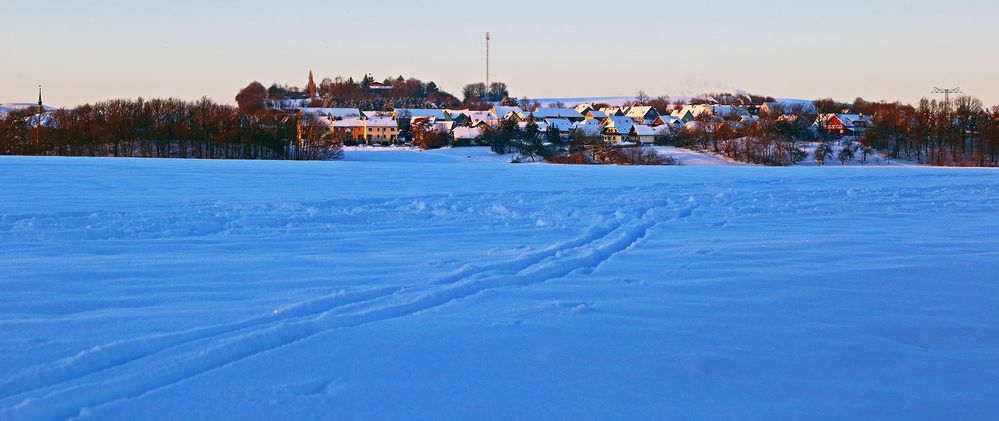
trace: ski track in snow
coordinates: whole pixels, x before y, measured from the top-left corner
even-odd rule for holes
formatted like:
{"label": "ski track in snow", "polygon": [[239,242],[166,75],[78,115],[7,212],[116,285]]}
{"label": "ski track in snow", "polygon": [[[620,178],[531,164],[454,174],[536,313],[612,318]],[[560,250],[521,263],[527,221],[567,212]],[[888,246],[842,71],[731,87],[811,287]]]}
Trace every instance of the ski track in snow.
{"label": "ski track in snow", "polygon": [[[507,262],[479,267],[469,266],[426,286],[387,288],[344,292],[332,296],[305,302],[276,311],[274,315],[231,324],[195,329],[189,331],[115,343],[89,350],[57,362],[28,369],[0,383],[0,401],[27,395],[19,404],[0,410],[0,419],[68,418],[77,415],[81,410],[139,396],[243,359],[334,329],[353,327],[409,315],[428,310],[492,289],[535,284],[559,278],[581,269],[593,270],[619,253],[636,245],[664,220],[663,214],[674,212],[665,222],[689,218],[700,205],[686,204],[676,209],[660,207],[647,209],[641,217],[627,223],[591,228],[586,235]],[[92,381],[88,377],[111,371],[112,379]]]}

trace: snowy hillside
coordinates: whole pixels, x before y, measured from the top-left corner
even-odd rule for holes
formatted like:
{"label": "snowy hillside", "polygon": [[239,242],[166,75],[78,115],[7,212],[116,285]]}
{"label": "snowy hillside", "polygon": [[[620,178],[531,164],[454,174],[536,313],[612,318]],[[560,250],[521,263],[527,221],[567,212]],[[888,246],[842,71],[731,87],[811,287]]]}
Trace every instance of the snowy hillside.
{"label": "snowy hillside", "polygon": [[775,168],[727,166],[633,167],[502,164],[485,155],[454,150],[429,153],[366,152],[342,162],[306,162],[0,157],[0,419],[591,419],[900,418],[986,419],[999,414],[999,208],[999,172],[973,169],[817,167]]}

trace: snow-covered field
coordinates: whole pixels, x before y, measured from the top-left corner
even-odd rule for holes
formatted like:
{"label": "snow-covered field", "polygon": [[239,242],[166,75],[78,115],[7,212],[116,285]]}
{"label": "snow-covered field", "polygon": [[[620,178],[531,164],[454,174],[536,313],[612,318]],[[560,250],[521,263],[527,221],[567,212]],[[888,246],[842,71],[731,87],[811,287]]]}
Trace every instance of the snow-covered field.
{"label": "snow-covered field", "polygon": [[999,413],[999,172],[975,169],[816,167],[780,168],[721,166],[644,167],[509,165],[491,156],[458,150],[427,153],[411,151],[350,151],[344,162],[282,162],[0,157],[0,419],[484,419],[897,418],[988,419]]}
{"label": "snow-covered field", "polygon": [[[421,150],[413,148],[373,147],[345,147],[345,161],[374,162],[450,163],[509,164],[514,155],[497,155],[492,153],[488,147],[469,147],[447,148],[436,150]],[[654,146],[655,150],[661,155],[670,156],[676,159],[680,165],[697,166],[712,166],[745,165],[741,163],[730,161],[720,156],[704,152],[669,146]],[[539,158],[536,163],[540,164],[545,162]],[[535,163],[528,160],[527,163]]]}

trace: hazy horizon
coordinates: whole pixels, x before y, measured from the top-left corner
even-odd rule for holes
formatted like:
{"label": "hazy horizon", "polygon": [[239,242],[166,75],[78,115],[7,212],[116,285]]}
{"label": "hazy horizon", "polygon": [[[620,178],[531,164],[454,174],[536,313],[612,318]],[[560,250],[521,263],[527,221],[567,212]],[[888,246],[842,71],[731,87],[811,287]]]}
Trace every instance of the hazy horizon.
{"label": "hazy horizon", "polygon": [[43,3],[15,2],[0,6],[0,33],[11,41],[4,55],[15,58],[0,67],[0,102],[33,102],[38,84],[44,84],[46,104],[67,106],[113,98],[166,97],[193,99],[203,96],[230,103],[238,90],[253,80],[303,85],[310,69],[318,80],[339,75],[357,79],[369,72],[378,80],[399,75],[435,81],[443,89],[460,97],[462,85],[485,80],[484,32],[492,32],[492,80],[507,82],[512,96],[537,98],[611,96],[631,96],[641,89],[653,96],[738,90],[784,98],[820,98],[916,101],[931,94],[932,87],[957,88],[989,105],[999,104],[999,86],[993,79],[999,72],[999,30],[990,22],[999,12],[999,4],[973,0],[949,2],[944,9],[939,1],[843,1],[835,6],[782,0],[753,3],[720,0],[707,4],[670,4],[640,0],[621,6],[589,1],[532,3],[514,0],[499,8],[478,3],[448,8],[439,3],[420,1],[385,1],[365,7],[361,4],[306,0],[293,5],[264,1],[195,2],[190,0],[136,4],[118,0],[91,3],[56,0]]}

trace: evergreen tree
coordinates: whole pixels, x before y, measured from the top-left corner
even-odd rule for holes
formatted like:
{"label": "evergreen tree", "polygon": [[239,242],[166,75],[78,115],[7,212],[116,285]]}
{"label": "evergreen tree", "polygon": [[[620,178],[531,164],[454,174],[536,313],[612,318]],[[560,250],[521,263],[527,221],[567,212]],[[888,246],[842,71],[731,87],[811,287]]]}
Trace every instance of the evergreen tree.
{"label": "evergreen tree", "polygon": [[823,166],[827,159],[833,158],[833,154],[832,147],[827,143],[823,142],[819,144],[814,152],[814,157],[815,161]]}
{"label": "evergreen tree", "polygon": [[840,162],[844,165],[848,162],[854,161],[855,154],[855,150],[852,143],[847,143],[840,152],[837,157]]}

